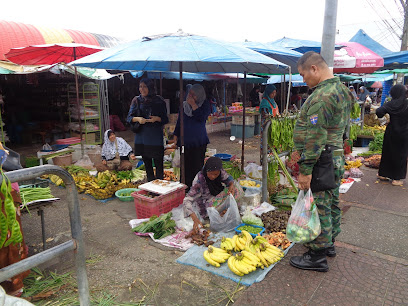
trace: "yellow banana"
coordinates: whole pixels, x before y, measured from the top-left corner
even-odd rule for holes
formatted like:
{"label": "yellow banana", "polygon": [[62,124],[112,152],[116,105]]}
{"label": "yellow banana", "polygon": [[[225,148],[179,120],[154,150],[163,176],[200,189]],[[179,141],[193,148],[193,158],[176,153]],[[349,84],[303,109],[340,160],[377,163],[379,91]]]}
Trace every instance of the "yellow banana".
{"label": "yellow banana", "polygon": [[207,250],[205,250],[203,255],[205,260],[210,264],[216,267],[220,267],[220,264],[212,259],[209,254]]}
{"label": "yellow banana", "polygon": [[242,262],[246,265],[252,268],[250,269],[252,270],[251,272],[256,270],[257,263],[255,263],[249,260],[249,259],[245,257],[240,261]]}
{"label": "yellow banana", "polygon": [[260,251],[261,250],[257,250],[256,255],[261,261],[264,266],[267,267],[269,266],[268,262],[266,260],[262,255]]}
{"label": "yellow banana", "polygon": [[239,276],[243,276],[244,274],[236,269],[234,265],[233,266],[233,262],[235,258],[232,255],[228,260],[228,266],[233,273]]}
{"label": "yellow banana", "polygon": [[260,259],[255,255],[245,250],[241,251],[242,254],[252,262],[256,263],[257,265],[260,261]]}
{"label": "yellow banana", "polygon": [[250,233],[245,230],[242,230],[242,233],[245,235],[246,239],[246,243],[248,243],[253,239]]}
{"label": "yellow banana", "polygon": [[249,272],[249,271],[246,266],[241,263],[235,256],[233,262],[235,268],[239,271],[244,274],[248,274]]}

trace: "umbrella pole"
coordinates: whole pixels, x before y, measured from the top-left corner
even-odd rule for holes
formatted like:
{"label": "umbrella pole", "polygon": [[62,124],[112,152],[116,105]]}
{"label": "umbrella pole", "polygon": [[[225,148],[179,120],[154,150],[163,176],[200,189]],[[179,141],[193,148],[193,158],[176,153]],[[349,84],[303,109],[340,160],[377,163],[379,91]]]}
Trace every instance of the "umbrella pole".
{"label": "umbrella pole", "polygon": [[[78,67],[74,66],[75,76],[76,94],[77,107],[78,111],[79,121],[79,131],[80,137],[81,153],[81,157],[85,156],[84,155],[84,146],[82,136],[82,127],[81,110],[79,96],[79,88],[78,79],[77,68]],[[74,60],[76,60],[76,49],[75,47],[73,48]]]}
{"label": "umbrella pole", "polygon": [[162,74],[160,71],[160,84],[159,82],[160,86],[160,96],[163,96],[162,91]]}
{"label": "umbrella pole", "polygon": [[183,78],[182,73],[183,69],[181,61],[179,64],[180,78],[179,82],[180,90],[180,103],[179,107],[180,127],[180,147],[181,145],[180,152],[180,167],[181,183],[185,184],[185,168],[184,147],[184,120],[183,99]]}
{"label": "umbrella pole", "polygon": [[245,104],[247,99],[246,94],[246,70],[244,73],[244,89],[243,111],[243,120],[242,139],[242,144],[241,163],[241,171],[244,171],[244,154],[245,136],[245,124],[246,118],[245,120],[246,112],[246,108]]}

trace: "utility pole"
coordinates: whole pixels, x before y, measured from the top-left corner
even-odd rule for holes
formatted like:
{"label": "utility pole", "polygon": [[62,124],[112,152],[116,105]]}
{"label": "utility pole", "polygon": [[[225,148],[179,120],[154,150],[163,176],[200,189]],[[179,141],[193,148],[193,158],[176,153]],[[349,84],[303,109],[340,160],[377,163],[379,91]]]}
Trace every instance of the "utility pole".
{"label": "utility pole", "polygon": [[407,0],[400,0],[400,2],[404,12],[404,21],[403,30],[401,38],[401,46],[400,50],[403,51],[404,51],[408,50],[408,9]]}
{"label": "utility pole", "polygon": [[325,12],[323,30],[322,40],[321,51],[320,53],[327,63],[330,68],[333,69],[334,61],[335,38],[336,34],[336,26],[337,12],[338,0],[325,0]]}

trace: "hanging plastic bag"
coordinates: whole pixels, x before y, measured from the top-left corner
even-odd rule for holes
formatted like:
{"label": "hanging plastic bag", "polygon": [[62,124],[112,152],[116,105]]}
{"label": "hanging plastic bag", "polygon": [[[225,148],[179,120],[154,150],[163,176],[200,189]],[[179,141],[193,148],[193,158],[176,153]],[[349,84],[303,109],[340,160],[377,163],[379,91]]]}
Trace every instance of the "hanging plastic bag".
{"label": "hanging plastic bag", "polygon": [[216,207],[211,207],[207,208],[207,212],[210,220],[210,227],[211,231],[218,232],[227,232],[232,230],[236,227],[242,223],[237,203],[236,203],[235,199],[232,195],[228,195],[227,199],[225,201],[221,206],[227,209],[226,213],[222,217]]}
{"label": "hanging plastic bag", "polygon": [[176,149],[178,150],[175,150],[172,162],[172,167],[175,168],[180,168],[180,148]]}
{"label": "hanging plastic bag", "polygon": [[312,193],[310,189],[309,189],[305,196],[303,189],[300,191],[296,202],[292,208],[292,212],[288,221],[286,232],[287,238],[291,241],[297,243],[304,243],[309,242],[315,239],[319,236],[321,232],[321,228],[320,221],[316,205],[313,201],[314,201]]}
{"label": "hanging plastic bag", "polygon": [[252,213],[250,208],[247,208],[242,218],[242,221],[243,223],[252,225],[261,226],[263,227],[264,225],[261,219],[262,218],[260,218],[256,216]]}
{"label": "hanging plastic bag", "polygon": [[259,167],[257,164],[253,163],[250,163],[244,168],[245,174],[254,179],[262,179],[262,174],[260,170],[259,172]]}

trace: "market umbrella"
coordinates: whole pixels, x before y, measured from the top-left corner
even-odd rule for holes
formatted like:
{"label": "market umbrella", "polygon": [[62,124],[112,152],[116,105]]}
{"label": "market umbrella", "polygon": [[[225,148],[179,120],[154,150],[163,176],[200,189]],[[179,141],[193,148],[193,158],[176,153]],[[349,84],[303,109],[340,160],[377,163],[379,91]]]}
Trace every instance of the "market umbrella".
{"label": "market umbrella", "polygon": [[384,59],[380,56],[364,46],[358,43],[354,42],[345,42],[341,43],[336,43],[337,45],[341,45],[342,47],[334,52],[334,72],[337,73],[341,72],[358,73],[371,73],[375,71],[384,66]]}
{"label": "market umbrella", "polygon": [[383,86],[382,82],[378,81],[376,81],[371,85],[368,87],[373,88],[382,88]]}
{"label": "market umbrella", "polygon": [[[97,46],[72,43],[63,43],[59,44],[53,44],[35,45],[17,48],[13,48],[4,56],[10,61],[20,65],[50,65],[58,63],[67,63],[83,57],[103,50],[104,48]],[[82,141],[82,129],[79,96],[79,92],[77,68],[74,66],[76,90],[76,99],[78,112],[80,135]],[[81,140],[81,152],[84,153],[83,143]]]}
{"label": "market umbrella", "polygon": [[[205,37],[178,32],[179,33],[147,37],[117,46],[83,58],[75,61],[72,65],[95,68],[137,71],[154,71],[161,72],[174,71],[180,73],[180,110],[182,110],[183,99],[182,72],[188,72],[237,73],[241,72],[248,73],[285,73],[287,65],[244,47],[238,46],[225,42]],[[184,170],[184,139],[183,116],[180,116],[181,166],[182,174]],[[242,167],[244,162],[244,136],[243,134],[242,149]],[[245,108],[243,114],[243,133],[245,126]],[[246,93],[244,86],[244,98]]]}

